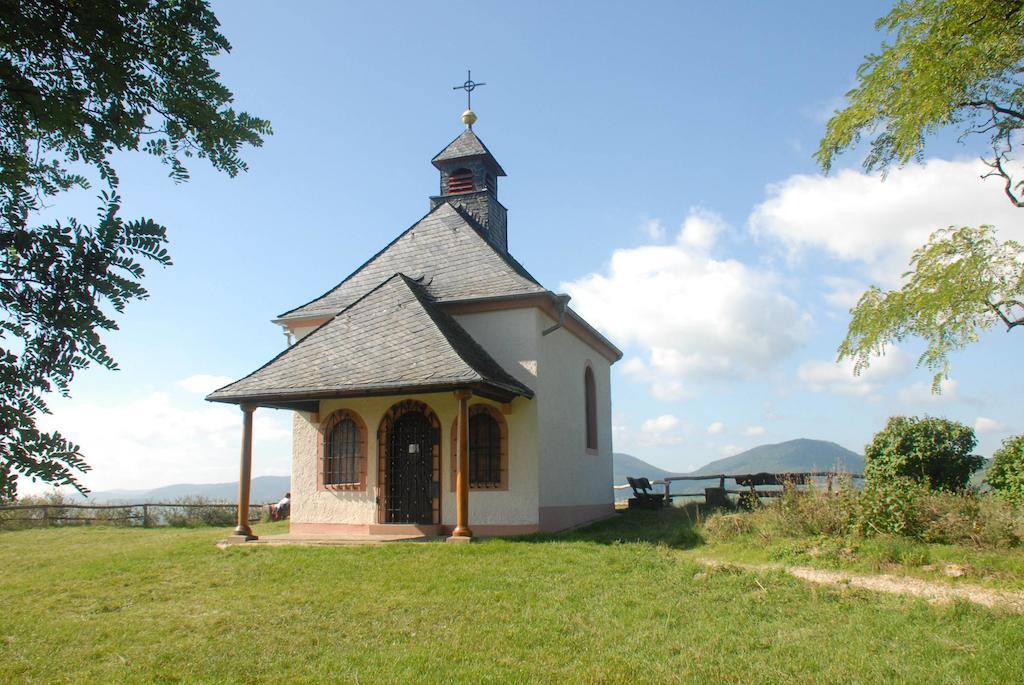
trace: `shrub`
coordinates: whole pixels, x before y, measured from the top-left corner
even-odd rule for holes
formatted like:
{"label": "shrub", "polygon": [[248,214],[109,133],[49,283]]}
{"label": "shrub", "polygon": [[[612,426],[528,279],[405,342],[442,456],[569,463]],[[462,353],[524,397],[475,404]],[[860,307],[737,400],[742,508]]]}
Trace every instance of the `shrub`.
{"label": "shrub", "polygon": [[927,487],[918,481],[904,476],[892,475],[884,477],[875,477],[866,479],[865,486],[856,503],[855,530],[863,535],[884,534],[915,536],[919,533],[918,508],[919,501],[927,492]]}
{"label": "shrub", "polygon": [[1002,445],[993,455],[993,462],[986,475],[986,482],[1001,496],[1010,502],[1018,506],[1024,505],[1024,434],[1005,439]]}
{"label": "shrub", "polygon": [[703,526],[709,540],[725,541],[736,537],[755,533],[765,540],[812,535],[844,535],[850,532],[855,512],[856,492],[848,487],[842,487],[834,494],[828,494],[813,486],[804,491],[799,491],[792,487],[786,487],[782,496],[775,501],[766,503],[747,513],[716,513],[709,517]]}
{"label": "shrub", "polygon": [[167,525],[175,527],[188,527],[205,526],[224,527],[234,525],[237,511],[231,507],[213,505],[219,504],[201,497],[184,497],[176,500],[174,504],[183,505],[202,505],[200,506],[182,506],[175,508],[166,516]]}
{"label": "shrub", "polygon": [[0,529],[8,530],[37,527],[45,523],[49,525],[63,525],[62,519],[68,515],[68,509],[63,509],[61,505],[72,504],[72,499],[57,489],[47,493],[33,496],[22,496],[13,501],[6,501],[7,505],[50,505],[47,514],[49,521],[44,521],[44,513],[42,509],[0,511]]}
{"label": "shrub", "polygon": [[[890,418],[885,428],[876,434],[865,450],[865,477],[868,484],[897,479],[909,479],[935,490],[958,491],[966,487],[971,475],[984,464],[983,457],[971,454],[977,443],[973,429],[957,422],[935,417],[909,417],[895,416]],[[892,489],[876,490],[876,495],[883,496],[895,493]]]}
{"label": "shrub", "polygon": [[[779,540],[817,538],[814,547],[816,555],[844,555],[851,535],[877,539],[883,547],[889,539],[894,548],[905,549],[910,540],[929,543],[964,544],[980,547],[1005,548],[1017,546],[1024,542],[1024,509],[991,494],[966,491],[956,493],[930,490],[926,485],[908,478],[871,481],[861,492],[845,486],[833,495],[811,488],[803,492],[789,491],[780,498],[750,512],[713,514],[703,523],[703,533],[709,543],[724,542],[743,537],[752,537],[765,544],[779,545]],[[795,554],[784,542],[776,551],[783,556]],[[837,541],[835,549],[830,548],[828,540]]]}

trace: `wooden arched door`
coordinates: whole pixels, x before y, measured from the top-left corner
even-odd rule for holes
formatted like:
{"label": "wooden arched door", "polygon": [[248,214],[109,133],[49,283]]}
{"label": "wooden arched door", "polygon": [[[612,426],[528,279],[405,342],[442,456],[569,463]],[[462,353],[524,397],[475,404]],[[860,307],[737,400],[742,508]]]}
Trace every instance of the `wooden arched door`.
{"label": "wooden arched door", "polygon": [[392,407],[382,421],[379,433],[381,479],[381,519],[383,523],[440,524],[440,438],[439,421],[426,404],[409,400]]}

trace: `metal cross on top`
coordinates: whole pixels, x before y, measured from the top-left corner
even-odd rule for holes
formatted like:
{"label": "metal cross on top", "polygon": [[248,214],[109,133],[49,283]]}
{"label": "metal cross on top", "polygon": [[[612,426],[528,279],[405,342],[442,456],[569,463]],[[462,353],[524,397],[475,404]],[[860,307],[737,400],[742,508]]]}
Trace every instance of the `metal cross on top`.
{"label": "metal cross on top", "polygon": [[471,110],[471,94],[474,89],[480,86],[486,85],[486,83],[480,82],[474,82],[471,77],[471,71],[467,69],[467,79],[463,84],[453,87],[453,90],[457,90],[461,89],[466,91],[467,95],[467,110]]}

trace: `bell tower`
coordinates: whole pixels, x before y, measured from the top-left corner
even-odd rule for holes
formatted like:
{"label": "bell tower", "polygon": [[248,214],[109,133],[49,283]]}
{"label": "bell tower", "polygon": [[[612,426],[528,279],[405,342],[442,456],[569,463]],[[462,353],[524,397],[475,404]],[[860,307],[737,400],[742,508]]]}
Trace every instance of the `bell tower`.
{"label": "bell tower", "polygon": [[[440,195],[430,197],[432,209],[446,201],[464,210],[476,219],[484,228],[489,241],[502,252],[508,253],[507,232],[507,210],[497,199],[498,189],[497,178],[507,175],[494,157],[473,131],[473,124],[477,121],[477,117],[470,107],[460,117],[467,128],[442,151],[432,159],[432,164],[440,171]],[[473,82],[470,77],[464,84],[454,88],[466,90],[469,106],[472,89],[485,84]]]}

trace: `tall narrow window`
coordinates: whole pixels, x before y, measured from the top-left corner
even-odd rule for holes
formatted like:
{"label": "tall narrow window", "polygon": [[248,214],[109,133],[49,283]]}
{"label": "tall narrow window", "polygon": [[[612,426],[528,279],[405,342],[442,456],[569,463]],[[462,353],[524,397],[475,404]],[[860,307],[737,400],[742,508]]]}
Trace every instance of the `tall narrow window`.
{"label": "tall narrow window", "polygon": [[469,435],[468,444],[470,485],[477,487],[492,488],[501,486],[501,431],[497,420],[488,412],[473,414],[469,419]]}
{"label": "tall narrow window", "polygon": [[584,373],[585,407],[586,448],[589,450],[598,450],[597,410],[597,403],[595,382],[593,370],[590,366],[587,366]]}
{"label": "tall narrow window", "polygon": [[323,432],[321,470],[322,485],[327,488],[360,489],[365,487],[365,472],[366,438],[365,427],[359,417],[349,410],[339,410],[328,419]]}
{"label": "tall narrow window", "polygon": [[448,177],[447,184],[447,193],[454,194],[470,192],[474,191],[474,179],[473,172],[469,169],[462,168],[453,171]]}

